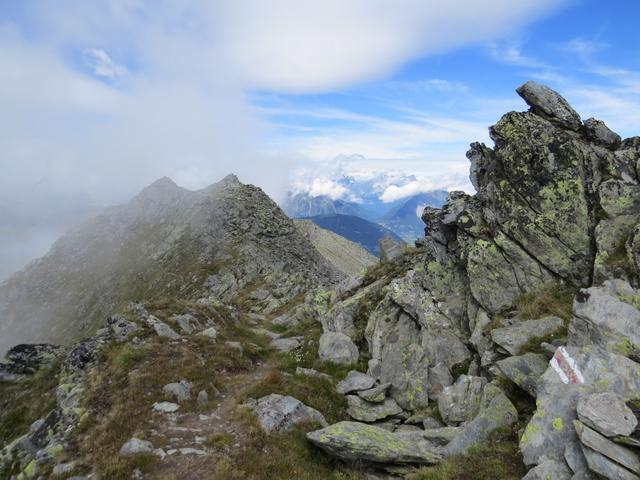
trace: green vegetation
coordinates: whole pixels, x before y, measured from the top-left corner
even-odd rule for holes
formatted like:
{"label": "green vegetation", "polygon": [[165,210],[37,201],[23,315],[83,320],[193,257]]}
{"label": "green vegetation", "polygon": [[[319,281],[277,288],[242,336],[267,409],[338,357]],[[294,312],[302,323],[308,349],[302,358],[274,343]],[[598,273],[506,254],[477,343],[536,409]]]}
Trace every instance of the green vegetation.
{"label": "green vegetation", "polygon": [[436,466],[419,469],[416,473],[410,476],[409,480],[519,480],[527,473],[519,453],[517,437],[511,429],[495,432],[483,445],[473,448],[467,455],[457,455],[446,458],[443,462]]}
{"label": "green vegetation", "polygon": [[365,477],[356,471],[345,469],[315,448],[306,440],[305,433],[317,426],[313,425],[301,426],[286,434],[278,435],[266,435],[258,425],[254,415],[245,409],[241,409],[238,414],[238,419],[248,427],[248,443],[242,451],[217,463],[212,480],[257,480],[266,478],[279,479],[314,480],[364,480]]}
{"label": "green vegetation", "polygon": [[577,291],[576,287],[571,287],[554,283],[545,286],[538,290],[524,294],[516,303],[515,308],[522,319],[535,319],[551,315],[557,316],[568,322],[572,316],[572,311],[573,299]]}
{"label": "green vegetation", "polygon": [[57,363],[50,367],[41,369],[35,375],[17,383],[0,383],[0,446],[4,446],[19,436],[27,433],[30,425],[36,420],[45,416],[55,408],[56,404],[55,390],[58,384],[59,370],[59,364]]}

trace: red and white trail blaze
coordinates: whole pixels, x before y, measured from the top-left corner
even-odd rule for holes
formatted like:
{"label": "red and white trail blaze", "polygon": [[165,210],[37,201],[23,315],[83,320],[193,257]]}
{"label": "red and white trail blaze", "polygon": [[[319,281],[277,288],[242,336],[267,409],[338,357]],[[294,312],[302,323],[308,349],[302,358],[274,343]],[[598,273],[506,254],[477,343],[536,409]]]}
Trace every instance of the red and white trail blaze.
{"label": "red and white trail blaze", "polygon": [[550,366],[556,371],[563,383],[568,384],[580,384],[584,383],[584,378],[578,367],[576,362],[568,353],[564,347],[559,347],[556,351],[550,362]]}

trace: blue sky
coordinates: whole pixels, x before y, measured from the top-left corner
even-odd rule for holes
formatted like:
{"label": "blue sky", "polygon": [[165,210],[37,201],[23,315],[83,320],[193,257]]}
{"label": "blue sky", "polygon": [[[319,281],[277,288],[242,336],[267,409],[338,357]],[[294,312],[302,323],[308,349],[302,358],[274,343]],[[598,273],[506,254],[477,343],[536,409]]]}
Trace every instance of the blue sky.
{"label": "blue sky", "polygon": [[77,0],[0,0],[0,169],[0,266],[0,277],[46,249],[53,238],[72,223],[106,205],[124,202],[146,185],[165,174],[187,188],[200,188],[232,172],[281,199],[290,188],[344,196],[333,180],[344,173],[369,177],[386,170],[418,177],[382,193],[387,200],[433,188],[470,189],[465,151],[471,141],[489,141],[486,129],[508,110],[527,108],[513,90],[529,78],[543,82],[563,93],[584,118],[596,115],[625,137],[640,133],[640,65],[639,2],[582,0],[243,0],[103,0],[92,2]]}

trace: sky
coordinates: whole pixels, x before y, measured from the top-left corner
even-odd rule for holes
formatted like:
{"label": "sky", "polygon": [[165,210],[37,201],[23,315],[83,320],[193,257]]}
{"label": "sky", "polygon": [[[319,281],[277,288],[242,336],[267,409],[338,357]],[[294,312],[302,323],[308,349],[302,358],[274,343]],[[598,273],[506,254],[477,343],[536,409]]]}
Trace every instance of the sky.
{"label": "sky", "polygon": [[584,119],[595,115],[624,137],[640,134],[640,34],[637,27],[640,3],[634,0],[447,0],[200,0],[56,0],[0,0],[0,280],[47,250],[53,240],[73,224],[109,205],[125,202],[151,181],[167,175],[186,188],[201,188],[234,171],[244,182],[257,184],[278,200],[291,188],[336,197],[345,194],[334,183],[341,174],[366,177],[389,171],[417,177],[381,192],[386,202],[434,188],[471,190],[465,153],[471,141],[489,141],[487,128],[508,111],[527,109],[513,90],[530,78],[548,84],[566,97]]}

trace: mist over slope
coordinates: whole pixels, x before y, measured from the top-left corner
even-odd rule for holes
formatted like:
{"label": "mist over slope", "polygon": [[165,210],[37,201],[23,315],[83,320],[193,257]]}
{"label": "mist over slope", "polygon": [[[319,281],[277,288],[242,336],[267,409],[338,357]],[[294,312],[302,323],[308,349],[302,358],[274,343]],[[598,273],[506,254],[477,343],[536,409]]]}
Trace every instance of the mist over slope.
{"label": "mist over slope", "polygon": [[210,294],[228,300],[249,284],[269,275],[281,278],[282,290],[267,298],[274,308],[307,284],[331,282],[342,275],[324,259],[271,199],[256,187],[241,184],[230,175],[220,182],[198,191],[190,191],[178,186],[168,178],[161,179],[146,188],[126,205],[111,208],[60,238],[46,255],[0,284],[0,350],[5,350],[15,343],[45,341],[65,344],[89,333],[113,310],[131,300],[179,293],[187,297],[207,283]]}

